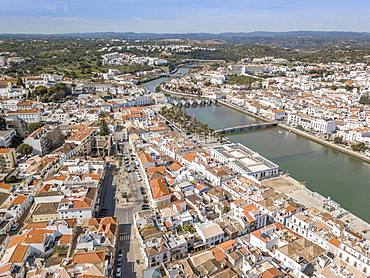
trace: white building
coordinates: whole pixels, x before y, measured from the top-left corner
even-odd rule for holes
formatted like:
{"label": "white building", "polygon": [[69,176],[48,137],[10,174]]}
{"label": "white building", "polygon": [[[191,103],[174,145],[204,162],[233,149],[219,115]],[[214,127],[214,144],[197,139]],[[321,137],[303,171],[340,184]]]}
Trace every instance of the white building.
{"label": "white building", "polygon": [[221,227],[217,224],[213,222],[207,222],[205,223],[197,223],[195,224],[195,228],[197,232],[206,246],[207,248],[212,247],[224,241],[224,232]]}
{"label": "white building", "polygon": [[27,123],[41,122],[41,114],[39,110],[35,109],[26,109],[24,110],[11,111],[6,114],[11,115],[16,115]]}
{"label": "white building", "polygon": [[258,179],[268,178],[277,175],[279,171],[279,166],[268,160],[257,153],[238,143],[233,143],[211,148],[211,155],[216,158],[216,159],[225,163],[233,170],[245,176],[251,176]]}
{"label": "white building", "polygon": [[10,130],[0,131],[0,147],[8,147],[10,146],[12,142],[12,139],[15,135],[16,137],[16,131],[13,129],[8,129]]}

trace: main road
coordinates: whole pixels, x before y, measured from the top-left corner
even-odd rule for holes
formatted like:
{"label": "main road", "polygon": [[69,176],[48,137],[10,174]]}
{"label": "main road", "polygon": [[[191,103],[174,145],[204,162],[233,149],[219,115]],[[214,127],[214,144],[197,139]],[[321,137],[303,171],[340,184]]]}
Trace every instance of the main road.
{"label": "main road", "polygon": [[[141,209],[141,206],[143,202],[143,197],[140,188],[141,184],[138,179],[138,175],[134,169],[135,160],[130,154],[128,145],[127,143],[123,143],[122,147],[124,155],[128,158],[127,163],[122,159],[122,165],[118,170],[115,176],[114,183],[116,186],[116,204],[114,213],[119,223],[119,232],[117,254],[122,251],[122,257],[120,260],[122,265],[117,267],[118,261],[117,257],[115,273],[117,278],[117,269],[120,268],[121,270],[119,277],[130,278],[140,277],[140,272],[136,273],[135,266],[136,261],[139,256],[137,249],[137,242],[135,239],[133,224],[134,220],[133,217],[134,213]],[[127,198],[123,196],[127,193]]]}

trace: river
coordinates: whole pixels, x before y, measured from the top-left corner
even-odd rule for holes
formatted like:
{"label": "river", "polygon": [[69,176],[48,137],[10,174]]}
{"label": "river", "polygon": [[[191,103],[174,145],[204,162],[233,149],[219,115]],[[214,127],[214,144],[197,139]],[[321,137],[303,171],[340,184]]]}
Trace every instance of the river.
{"label": "river", "polygon": [[[319,193],[324,196],[329,196],[334,200],[341,204],[344,208],[350,211],[364,220],[370,223],[370,164],[335,150],[311,141],[303,137],[276,127],[249,133],[236,134],[228,136],[231,141],[240,143],[256,151],[279,165],[281,169],[288,172],[291,176],[300,181],[304,181],[308,188]],[[211,128],[217,129],[242,124],[254,123],[259,121],[254,118],[227,107],[223,106],[209,106],[205,107],[186,108],[186,112]],[[154,80],[143,85],[152,91],[154,91],[156,85],[169,79]]]}

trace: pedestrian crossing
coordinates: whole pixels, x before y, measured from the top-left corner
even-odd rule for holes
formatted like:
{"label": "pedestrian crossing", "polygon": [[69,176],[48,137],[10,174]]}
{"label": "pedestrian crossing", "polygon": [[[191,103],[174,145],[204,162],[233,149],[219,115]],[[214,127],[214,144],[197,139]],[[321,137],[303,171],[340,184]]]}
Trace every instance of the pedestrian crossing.
{"label": "pedestrian crossing", "polygon": [[121,234],[120,237],[120,241],[130,241],[131,239],[131,235],[123,234]]}

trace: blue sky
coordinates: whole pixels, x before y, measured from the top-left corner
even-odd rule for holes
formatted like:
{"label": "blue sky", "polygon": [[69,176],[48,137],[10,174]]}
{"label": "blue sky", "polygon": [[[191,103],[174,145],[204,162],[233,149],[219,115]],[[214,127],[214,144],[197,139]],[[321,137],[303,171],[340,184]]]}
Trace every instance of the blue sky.
{"label": "blue sky", "polygon": [[166,32],[170,33],[199,32],[211,32],[215,33],[224,32],[275,31],[305,30],[346,31],[359,31],[370,32],[370,0],[228,0],[0,0],[0,33],[49,33],[72,32],[124,31],[161,33]]}

